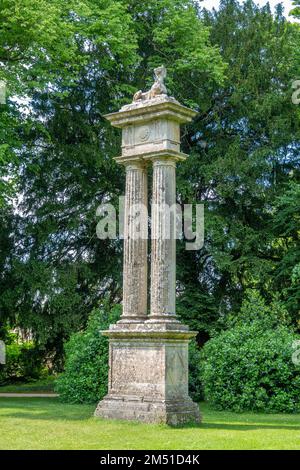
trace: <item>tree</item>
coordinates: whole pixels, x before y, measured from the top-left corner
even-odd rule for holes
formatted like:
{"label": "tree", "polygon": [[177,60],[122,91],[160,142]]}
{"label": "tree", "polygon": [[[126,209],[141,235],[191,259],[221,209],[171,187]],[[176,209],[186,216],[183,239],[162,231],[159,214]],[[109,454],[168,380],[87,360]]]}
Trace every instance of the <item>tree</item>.
{"label": "tree", "polygon": [[273,229],[274,234],[273,249],[277,256],[278,260],[275,267],[272,286],[276,290],[281,290],[289,312],[298,328],[300,327],[300,285],[299,281],[300,277],[299,265],[300,255],[300,216],[299,212],[300,202],[300,184],[292,180],[287,184],[286,189],[280,197],[276,200]]}
{"label": "tree", "polygon": [[[181,202],[205,202],[205,245],[199,252],[187,252],[182,249],[179,256],[179,306],[186,322],[190,321],[190,312],[196,312],[192,320],[193,328],[199,329],[203,340],[215,328],[223,328],[223,319],[230,313],[238,313],[245,290],[249,287],[259,288],[269,302],[272,298],[274,269],[280,261],[280,254],[274,250],[273,238],[274,210],[277,198],[284,193],[286,182],[290,180],[299,181],[299,145],[300,139],[299,110],[291,101],[291,77],[296,77],[300,70],[299,57],[295,53],[299,40],[299,29],[286,22],[279,8],[274,17],[268,6],[260,8],[249,0],[242,5],[233,0],[221,1],[219,11],[203,12],[204,23],[211,28],[211,41],[220,48],[224,61],[228,63],[224,85],[211,87],[196,82],[195,86],[201,86],[206,99],[199,104],[200,112],[184,137],[184,149],[190,153],[190,158],[180,168],[178,185]],[[197,293],[194,297],[194,305],[182,312],[181,304],[188,297],[191,304],[190,290]],[[276,289],[281,290],[277,282]]]}
{"label": "tree", "polygon": [[297,0],[295,0],[293,3],[293,5],[296,7],[291,10],[290,15],[291,15],[296,18],[300,18],[300,2]]}
{"label": "tree", "polygon": [[[7,251],[3,253],[3,267],[1,289],[1,321],[9,320],[10,324],[29,328],[42,346],[60,356],[64,339],[85,322],[88,313],[99,299],[98,272],[105,271],[103,265],[93,274],[91,255],[86,263],[86,248],[77,240],[82,237],[87,245],[94,234],[92,227],[97,200],[94,196],[99,189],[98,198],[102,198],[109,184],[111,161],[99,180],[95,177],[101,172],[101,149],[98,141],[101,131],[101,105],[98,110],[94,101],[100,87],[104,111],[111,99],[123,92],[121,74],[130,70],[137,60],[135,36],[130,29],[131,19],[123,2],[59,2],[47,2],[23,2],[21,6],[14,2],[6,2],[2,12],[1,59],[5,64],[8,94],[17,93],[17,101],[7,98],[7,113],[17,114],[17,121],[13,129],[18,138],[17,143],[9,141],[5,148],[18,160],[11,169],[11,158],[4,162],[4,170],[19,174],[16,189],[19,201],[14,216],[10,215],[8,239],[14,239],[15,244],[7,244]],[[88,215],[87,229],[83,235],[82,207]],[[28,105],[24,114],[20,100],[25,93]],[[4,127],[4,141],[10,131],[8,121]],[[89,194],[81,198],[83,181]],[[112,261],[104,246],[102,258]],[[82,266],[75,262],[76,257],[82,257]],[[101,189],[101,181],[108,182]],[[89,290],[89,300],[85,298]],[[89,192],[92,183],[93,191]]]}
{"label": "tree", "polygon": [[19,244],[14,248],[11,262],[6,271],[6,278],[16,289],[6,291],[1,309],[12,323],[32,329],[36,339],[49,351],[55,351],[61,355],[63,342],[70,334],[85,325],[90,312],[106,293],[114,303],[121,299],[122,243],[118,240],[96,240],[96,208],[103,201],[117,203],[118,196],[124,193],[124,176],[122,170],[111,159],[118,154],[120,147],[120,133],[109,126],[101,115],[119,109],[120,105],[131,100],[134,91],[145,84],[145,75],[151,79],[153,65],[159,65],[166,60],[166,50],[174,68],[169,68],[169,89],[172,94],[178,85],[178,93],[186,93],[183,78],[197,74],[199,79],[214,82],[221,82],[224,67],[218,49],[209,44],[209,30],[199,18],[191,1],[103,2],[85,1],[79,16],[66,15],[76,33],[76,55],[78,62],[75,79],[72,74],[65,76],[54,63],[50,86],[32,91],[30,97],[30,112],[22,138],[21,158],[22,162],[18,190],[22,196],[13,223],[13,229]]}
{"label": "tree", "polygon": [[[153,67],[163,64],[168,68],[167,86],[170,94],[200,112],[194,121],[182,130],[182,150],[190,154],[188,160],[178,167],[178,204],[205,202],[205,246],[197,252],[184,251],[184,241],[177,244],[178,311],[184,321],[199,332],[198,342],[202,344],[217,330],[223,329],[229,315],[238,315],[245,290],[250,287],[260,290],[268,303],[272,301],[273,291],[292,288],[297,280],[298,267],[285,259],[285,277],[276,277],[288,252],[281,247],[290,241],[275,220],[286,221],[280,198],[287,197],[287,183],[299,183],[300,108],[291,103],[291,81],[299,75],[299,26],[286,22],[279,6],[274,16],[268,6],[259,9],[251,0],[242,5],[232,0],[222,0],[219,11],[207,12],[190,0],[136,0],[67,2],[62,5],[58,0],[53,5],[49,19],[50,28],[57,36],[55,42],[49,37],[45,23],[36,31],[28,26],[45,7],[46,1],[30,16],[31,6],[25,1],[20,10],[24,16],[24,45],[22,28],[6,15],[1,31],[13,25],[14,36],[7,35],[10,44],[18,44],[17,48],[5,47],[14,56],[20,50],[19,61],[9,63],[16,93],[25,92],[28,102],[26,113],[22,114],[20,103],[9,99],[4,109],[8,120],[16,120],[12,126],[4,124],[10,155],[4,165],[5,172],[15,170],[18,201],[5,212],[1,282],[1,318],[13,324],[32,329],[36,339],[50,353],[62,358],[63,342],[71,333],[84,327],[90,312],[106,294],[114,304],[121,300],[122,246],[121,240],[97,240],[95,210],[102,201],[116,203],[124,192],[124,172],[112,160],[120,151],[120,132],[108,125],[102,115],[132,100],[133,91],[150,86]],[[292,320],[296,322],[297,308],[294,302]],[[16,165],[8,165],[12,157],[17,159]],[[299,244],[295,236],[292,243]],[[286,290],[281,295],[287,299]]]}
{"label": "tree", "polygon": [[[1,0],[0,17],[0,81],[5,88],[4,95],[7,103],[0,103],[0,207],[5,205],[15,195],[19,164],[19,152],[22,145],[22,129],[27,121],[25,111],[33,91],[44,89],[48,87],[56,76],[59,68],[61,80],[74,80],[78,67],[78,59],[76,55],[76,23],[71,17],[70,11],[76,5],[72,0],[67,2],[52,1],[51,6],[47,0],[25,0],[21,2],[14,0]],[[78,3],[77,10],[81,11]]]}

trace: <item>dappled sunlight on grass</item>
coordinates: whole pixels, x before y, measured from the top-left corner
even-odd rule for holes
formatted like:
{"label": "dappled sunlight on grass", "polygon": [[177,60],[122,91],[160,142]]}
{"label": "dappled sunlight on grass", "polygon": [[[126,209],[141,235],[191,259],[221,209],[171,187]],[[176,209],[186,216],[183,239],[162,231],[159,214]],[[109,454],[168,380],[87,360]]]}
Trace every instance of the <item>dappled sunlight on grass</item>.
{"label": "dappled sunlight on grass", "polygon": [[200,404],[203,420],[202,425],[173,428],[166,425],[149,425],[132,422],[108,421],[92,417],[95,405],[69,405],[60,403],[58,399],[39,398],[0,398],[0,414],[1,426],[0,449],[165,449],[300,449],[300,416],[278,414],[272,415],[247,413],[237,414],[229,412],[221,412],[213,410],[205,403]]}

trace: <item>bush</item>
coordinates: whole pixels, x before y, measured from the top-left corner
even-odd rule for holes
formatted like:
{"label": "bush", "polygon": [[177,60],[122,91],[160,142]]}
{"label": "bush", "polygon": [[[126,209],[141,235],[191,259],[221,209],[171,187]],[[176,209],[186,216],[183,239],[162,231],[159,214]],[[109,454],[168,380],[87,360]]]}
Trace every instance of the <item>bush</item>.
{"label": "bush", "polygon": [[195,340],[192,340],[189,345],[189,393],[192,399],[198,402],[204,399],[203,387],[202,386],[200,369],[201,365],[201,353],[199,349]]}
{"label": "bush", "polygon": [[24,381],[36,380],[42,377],[42,376],[45,371],[44,365],[43,363],[44,359],[44,355],[42,351],[32,343],[25,343],[21,346],[21,350],[19,359],[20,367],[20,375]]}
{"label": "bush", "polygon": [[3,385],[7,384],[11,382],[17,378],[19,374],[19,363],[21,350],[20,345],[16,343],[11,343],[13,344],[6,345],[5,352],[5,364],[0,364],[0,384]]}
{"label": "bush", "polygon": [[271,302],[268,306],[264,299],[256,289],[247,289],[245,293],[245,297],[238,315],[229,318],[228,324],[229,328],[238,325],[250,324],[255,321],[259,321],[263,329],[272,329],[283,324],[287,326],[291,324],[291,319],[286,308],[284,303],[279,300],[278,293],[275,293]]}
{"label": "bush", "polygon": [[65,353],[66,357],[65,368],[65,372],[60,375],[56,382],[55,389],[60,395],[61,400],[70,403],[93,403],[98,401],[107,393],[108,371],[108,339],[100,334],[100,330],[108,329],[109,324],[113,323],[120,317],[121,307],[118,305],[111,310],[105,306],[100,309],[96,309],[91,313],[87,327],[85,331],[73,334],[70,339],[65,345]]}
{"label": "bush", "polygon": [[[201,373],[205,397],[215,408],[239,411],[249,410],[254,411],[277,412],[300,412],[300,369],[292,363],[293,341],[298,338],[286,325],[274,325],[274,320],[264,314],[264,303],[260,301],[255,304],[260,306],[256,313],[248,297],[242,308],[244,321],[239,320],[233,328],[223,332],[206,343],[202,351],[202,364]],[[247,308],[251,311],[251,315],[247,316]],[[273,329],[269,328],[272,323]]]}
{"label": "bush", "polygon": [[43,355],[33,342],[18,343],[16,337],[15,339],[11,334],[10,343],[6,345],[6,362],[4,365],[0,365],[0,384],[3,385],[15,382],[24,382],[37,379],[42,376],[43,368]]}

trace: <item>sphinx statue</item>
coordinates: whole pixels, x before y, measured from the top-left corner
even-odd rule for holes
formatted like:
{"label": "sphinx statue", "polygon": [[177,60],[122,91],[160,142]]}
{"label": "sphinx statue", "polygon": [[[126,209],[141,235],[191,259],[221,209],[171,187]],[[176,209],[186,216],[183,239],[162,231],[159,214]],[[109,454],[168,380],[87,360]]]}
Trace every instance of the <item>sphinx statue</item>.
{"label": "sphinx statue", "polygon": [[140,90],[135,93],[133,98],[133,102],[139,101],[150,100],[157,97],[161,95],[167,95],[167,90],[164,81],[167,72],[165,67],[162,64],[162,66],[155,68],[154,71],[155,80],[154,83],[149,91],[143,92]]}

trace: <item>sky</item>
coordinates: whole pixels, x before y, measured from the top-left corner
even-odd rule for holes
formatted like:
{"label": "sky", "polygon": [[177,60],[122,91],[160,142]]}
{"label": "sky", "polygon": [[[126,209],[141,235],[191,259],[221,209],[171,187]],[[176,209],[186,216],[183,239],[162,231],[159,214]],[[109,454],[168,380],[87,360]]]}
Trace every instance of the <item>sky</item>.
{"label": "sky", "polygon": [[[292,1],[293,0],[285,0],[279,1],[281,0],[269,0],[270,5],[273,11],[276,4],[277,5],[278,3],[282,3],[284,7],[285,16],[288,17],[288,15],[289,11],[293,8]],[[204,0],[201,2],[201,6],[207,8],[207,9],[218,8],[219,2],[219,0]],[[261,6],[264,6],[267,2],[267,0],[254,0],[255,2]]]}

